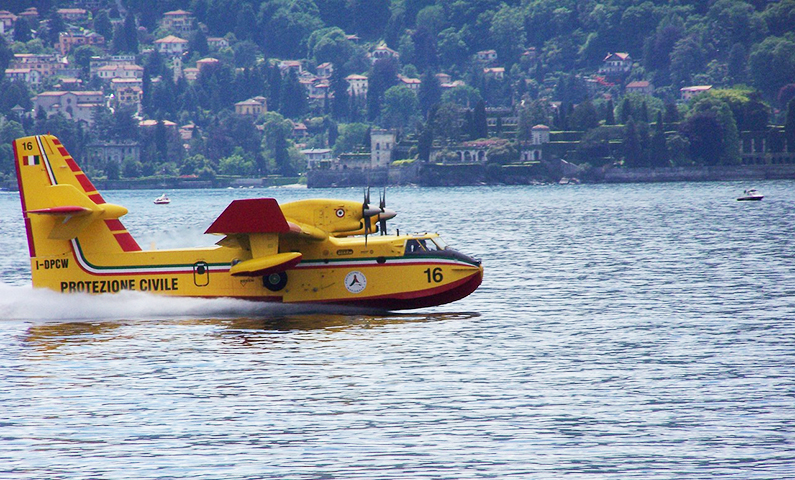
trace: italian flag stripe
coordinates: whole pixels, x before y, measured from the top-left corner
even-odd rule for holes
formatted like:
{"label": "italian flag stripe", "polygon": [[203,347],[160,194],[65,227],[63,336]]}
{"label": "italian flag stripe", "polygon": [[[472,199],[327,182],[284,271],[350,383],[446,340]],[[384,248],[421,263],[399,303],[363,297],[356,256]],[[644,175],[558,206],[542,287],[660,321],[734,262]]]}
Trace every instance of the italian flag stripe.
{"label": "italian flag stripe", "polygon": [[36,155],[27,155],[29,156],[24,156],[24,164],[27,165],[38,165],[40,162],[40,156]]}

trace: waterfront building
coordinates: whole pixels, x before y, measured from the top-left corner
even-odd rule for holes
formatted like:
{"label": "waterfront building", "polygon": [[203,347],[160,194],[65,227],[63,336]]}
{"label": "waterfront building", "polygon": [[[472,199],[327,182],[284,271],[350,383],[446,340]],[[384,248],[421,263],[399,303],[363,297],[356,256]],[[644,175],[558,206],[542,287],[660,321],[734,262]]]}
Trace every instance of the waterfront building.
{"label": "waterfront building", "polygon": [[311,170],[321,168],[321,163],[330,163],[332,159],[331,149],[325,148],[313,148],[311,149],[307,149],[301,150],[301,152],[307,160],[307,169]]}
{"label": "waterfront building", "polygon": [[395,147],[396,135],[393,131],[380,129],[371,129],[371,147],[370,152],[371,162],[370,167],[375,168],[386,167],[392,162],[392,151]]}

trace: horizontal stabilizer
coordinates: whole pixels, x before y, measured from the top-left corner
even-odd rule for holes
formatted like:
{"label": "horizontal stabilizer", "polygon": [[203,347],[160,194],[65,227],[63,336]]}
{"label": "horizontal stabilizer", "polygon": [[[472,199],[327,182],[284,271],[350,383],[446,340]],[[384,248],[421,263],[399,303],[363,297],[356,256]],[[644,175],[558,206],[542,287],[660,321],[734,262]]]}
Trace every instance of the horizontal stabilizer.
{"label": "horizontal stabilizer", "polygon": [[89,215],[93,212],[89,208],[77,206],[61,206],[59,207],[44,208],[35,210],[29,210],[28,213],[61,216],[82,216]]}
{"label": "horizontal stabilizer", "polygon": [[243,261],[232,266],[230,272],[232,276],[263,276],[284,271],[298,264],[302,258],[302,254],[298,252],[287,252],[285,253],[275,254]]}
{"label": "horizontal stabilizer", "polygon": [[290,230],[287,222],[276,200],[272,198],[262,198],[258,199],[252,199],[234,200],[204,233],[211,234],[240,234],[263,233],[286,233]]}
{"label": "horizontal stabilizer", "polygon": [[45,187],[45,196],[41,199],[50,206],[28,210],[27,214],[34,214],[60,217],[64,219],[53,226],[48,238],[60,240],[66,240],[74,238],[90,224],[96,220],[106,220],[117,219],[127,213],[127,209],[117,205],[107,203],[97,204],[84,193],[71,184],[62,184]]}

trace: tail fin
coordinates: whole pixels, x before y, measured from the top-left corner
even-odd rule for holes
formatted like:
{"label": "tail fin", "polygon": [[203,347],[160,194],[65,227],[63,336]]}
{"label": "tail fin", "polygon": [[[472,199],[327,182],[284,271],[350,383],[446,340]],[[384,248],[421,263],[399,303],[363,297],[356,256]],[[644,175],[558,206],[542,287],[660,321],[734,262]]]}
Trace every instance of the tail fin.
{"label": "tail fin", "polygon": [[[128,212],[124,207],[107,203],[57,138],[51,134],[17,139],[13,144],[16,163],[16,170],[31,260],[42,257],[65,256],[78,247],[84,252],[116,253],[142,250],[118,219]],[[34,269],[33,282],[36,286],[36,274]]]}

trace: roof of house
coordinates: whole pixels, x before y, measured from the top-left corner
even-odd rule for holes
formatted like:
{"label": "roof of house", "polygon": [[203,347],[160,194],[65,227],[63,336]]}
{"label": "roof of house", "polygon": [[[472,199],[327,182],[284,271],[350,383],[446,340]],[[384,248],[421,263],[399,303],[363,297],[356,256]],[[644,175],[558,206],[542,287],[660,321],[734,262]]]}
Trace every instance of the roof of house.
{"label": "roof of house", "polygon": [[698,86],[693,86],[683,87],[679,90],[681,91],[688,92],[695,92],[704,91],[708,90],[712,88],[712,85],[702,85]]}
{"label": "roof of house", "polygon": [[106,65],[98,68],[97,71],[106,71],[125,70],[129,70],[142,71],[145,69],[139,65],[125,64],[109,64],[111,65]]}
{"label": "roof of house", "polygon": [[622,52],[617,52],[615,53],[608,53],[604,60],[605,61],[609,60],[610,58],[614,56],[621,60],[626,60],[630,58],[630,54]]}
{"label": "roof of house", "polygon": [[193,14],[191,12],[179,9],[179,10],[172,11],[166,12],[162,15],[167,16],[182,16],[189,15]]}
{"label": "roof of house", "polygon": [[154,43],[188,43],[188,41],[180,38],[173,35],[169,35],[165,37],[155,41]]}
{"label": "roof of house", "polygon": [[650,82],[646,81],[634,81],[627,84],[626,88],[646,88],[650,86]]}
{"label": "roof of house", "polygon": [[[158,121],[156,120],[142,120],[139,122],[139,126],[144,127],[151,127],[156,126]],[[167,127],[174,126],[176,126],[176,123],[168,120],[162,120],[163,125]]]}

